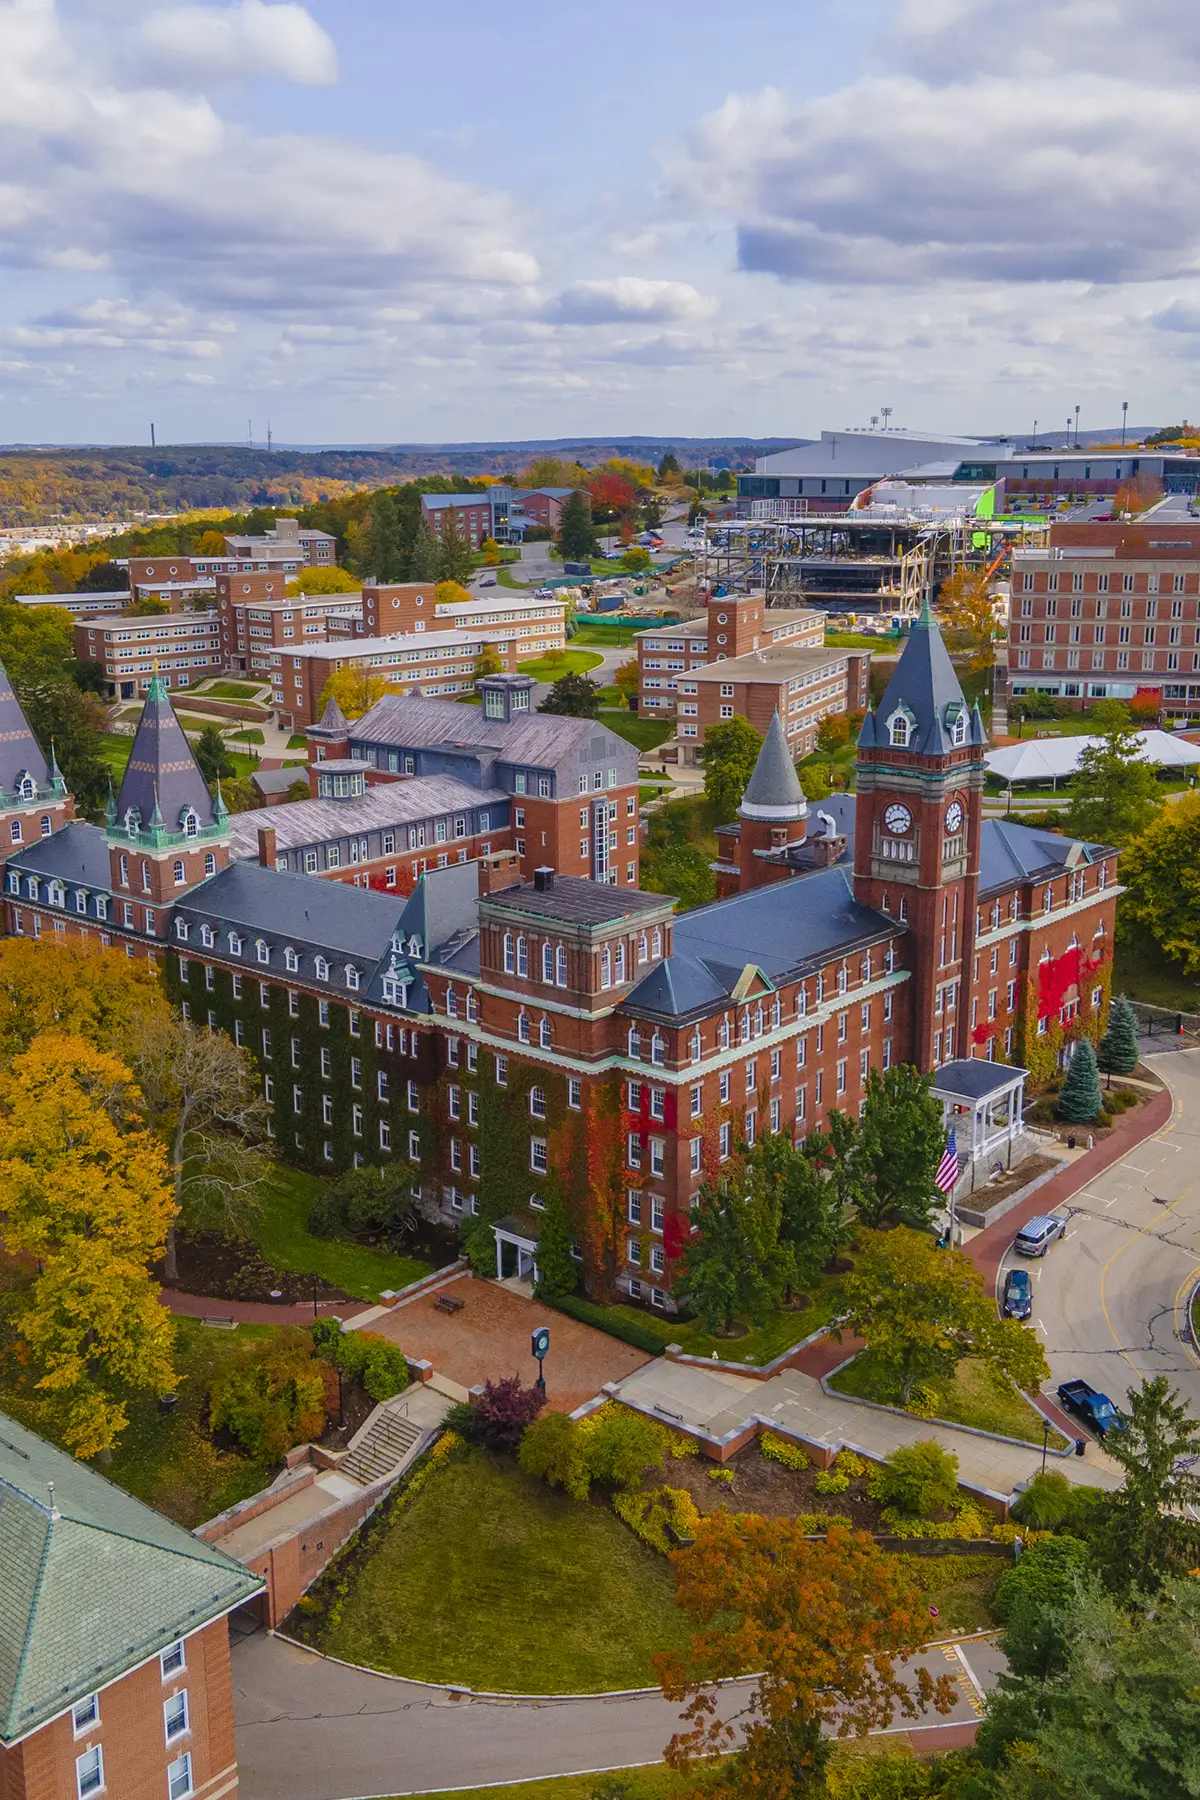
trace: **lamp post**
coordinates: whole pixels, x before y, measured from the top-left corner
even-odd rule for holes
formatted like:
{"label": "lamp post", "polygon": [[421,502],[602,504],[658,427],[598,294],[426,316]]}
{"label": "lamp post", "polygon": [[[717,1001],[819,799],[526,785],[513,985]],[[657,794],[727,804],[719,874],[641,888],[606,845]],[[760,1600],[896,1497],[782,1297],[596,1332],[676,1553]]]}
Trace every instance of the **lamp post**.
{"label": "lamp post", "polygon": [[318,1304],[318,1277],[314,1275],[312,1278],[312,1293],[313,1315],[315,1320],[319,1317]]}
{"label": "lamp post", "polygon": [[1043,1448],[1041,1468],[1041,1473],[1045,1474],[1048,1448],[1048,1440],[1052,1428],[1049,1420],[1043,1417]]}
{"label": "lamp post", "polygon": [[1079,425],[1080,407],[1077,403],[1074,409],[1074,448],[1078,451],[1079,443]]}
{"label": "lamp post", "polygon": [[1128,401],[1122,402],[1122,414],[1121,445],[1123,449],[1126,442],[1126,431],[1127,423]]}

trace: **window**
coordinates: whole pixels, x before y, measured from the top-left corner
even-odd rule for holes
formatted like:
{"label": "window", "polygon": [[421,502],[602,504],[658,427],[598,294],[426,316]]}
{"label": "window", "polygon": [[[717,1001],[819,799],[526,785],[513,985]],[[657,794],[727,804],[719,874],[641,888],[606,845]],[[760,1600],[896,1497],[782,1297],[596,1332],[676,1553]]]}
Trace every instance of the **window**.
{"label": "window", "polygon": [[193,1792],[191,1753],[186,1751],[180,1758],[170,1764],[167,1771],[168,1787],[168,1800],[182,1800]]}
{"label": "window", "polygon": [[166,1740],[168,1744],[187,1733],[189,1726],[187,1689],[183,1689],[169,1698],[164,1704],[164,1723]]}
{"label": "window", "polygon": [[76,1779],[78,1800],[84,1800],[84,1796],[97,1792],[104,1787],[103,1760],[101,1747],[97,1745],[89,1749],[76,1759]]}
{"label": "window", "polygon": [[72,1709],[73,1732],[75,1736],[81,1735],[99,1722],[98,1694],[91,1694],[77,1702]]}
{"label": "window", "polygon": [[537,1174],[546,1174],[548,1170],[548,1144],[545,1138],[535,1137],[530,1140],[530,1169]]}
{"label": "window", "polygon": [[[160,1663],[161,1675],[164,1680],[186,1667],[184,1642],[180,1640],[163,1650],[160,1655]],[[299,1111],[299,1099],[296,1104]]]}
{"label": "window", "polygon": [[546,1097],[545,1090],[540,1086],[536,1085],[530,1088],[529,1097],[529,1104],[531,1116],[543,1120],[546,1116]]}
{"label": "window", "polygon": [[569,1108],[580,1111],[582,1104],[582,1083],[580,1078],[572,1077],[568,1079],[568,1094],[567,1101]]}

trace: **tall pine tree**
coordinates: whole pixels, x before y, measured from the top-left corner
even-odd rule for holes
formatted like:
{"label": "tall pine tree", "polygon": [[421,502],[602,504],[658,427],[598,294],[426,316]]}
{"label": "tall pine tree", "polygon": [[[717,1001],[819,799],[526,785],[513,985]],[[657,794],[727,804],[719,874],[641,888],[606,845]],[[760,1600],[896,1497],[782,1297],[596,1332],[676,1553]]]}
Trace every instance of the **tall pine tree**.
{"label": "tall pine tree", "polygon": [[380,582],[392,582],[399,579],[402,571],[399,537],[399,517],[394,497],[388,490],[381,490],[374,499],[366,535],[365,559],[367,572]]}
{"label": "tall pine tree", "polygon": [[1140,1059],[1137,1018],[1128,1000],[1118,997],[1112,1001],[1106,1030],[1098,1047],[1097,1057],[1099,1068],[1105,1072],[1126,1075],[1133,1073]]}
{"label": "tall pine tree", "polygon": [[408,566],[407,579],[413,582],[430,582],[438,579],[438,548],[422,514],[414,532]]}
{"label": "tall pine tree", "polygon": [[1067,1075],[1058,1096],[1057,1113],[1062,1120],[1077,1123],[1090,1123],[1102,1111],[1102,1097],[1098,1076],[1096,1055],[1088,1039],[1079,1039],[1075,1045]]}
{"label": "tall pine tree", "polygon": [[590,503],[586,492],[576,489],[567,500],[561,518],[559,537],[559,547],[564,561],[587,560],[596,548],[596,537],[592,522]]}
{"label": "tall pine tree", "polygon": [[442,510],[437,550],[437,575],[439,581],[453,581],[464,583],[469,579],[472,567],[472,553],[459,525],[457,512],[452,506]]}

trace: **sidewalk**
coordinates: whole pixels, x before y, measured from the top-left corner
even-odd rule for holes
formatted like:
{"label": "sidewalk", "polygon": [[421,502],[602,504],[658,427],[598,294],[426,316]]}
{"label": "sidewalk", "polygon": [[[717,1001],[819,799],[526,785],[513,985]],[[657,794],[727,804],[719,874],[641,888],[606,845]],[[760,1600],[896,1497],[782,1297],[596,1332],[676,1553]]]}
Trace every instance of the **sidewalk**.
{"label": "sidewalk", "polygon": [[159,1292],[159,1302],[175,1316],[241,1324],[311,1324],[315,1316],[333,1316],[352,1318],[365,1309],[366,1303],[354,1300],[318,1300],[316,1315],[311,1301],[294,1304],[237,1301],[190,1294],[164,1287]]}

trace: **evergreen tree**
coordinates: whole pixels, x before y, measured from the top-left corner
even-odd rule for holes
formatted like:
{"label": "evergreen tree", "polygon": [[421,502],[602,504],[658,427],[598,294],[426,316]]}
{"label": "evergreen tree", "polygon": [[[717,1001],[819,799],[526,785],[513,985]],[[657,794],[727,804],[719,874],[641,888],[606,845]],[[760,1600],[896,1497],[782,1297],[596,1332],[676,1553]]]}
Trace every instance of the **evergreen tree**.
{"label": "evergreen tree", "polygon": [[658,469],[658,478],[660,482],[665,482],[672,477],[677,477],[680,473],[680,463],[673,452],[667,452],[661,460]]}
{"label": "evergreen tree", "polygon": [[413,582],[429,582],[438,579],[438,548],[422,513],[415,528],[408,564],[407,579]]}
{"label": "evergreen tree", "polygon": [[871,1224],[888,1217],[916,1227],[927,1224],[936,1203],[941,1202],[933,1181],[947,1141],[941,1103],[930,1094],[932,1075],[923,1075],[909,1065],[896,1065],[883,1072],[874,1067],[869,1070],[867,1093],[860,1135],[862,1159],[870,1187],[858,1201],[858,1215]]}
{"label": "evergreen tree", "polygon": [[592,522],[590,503],[586,493],[577,489],[571,494],[564,507],[560,523],[559,546],[564,561],[585,561],[592,555],[596,547],[596,538]]}
{"label": "evergreen tree", "polygon": [[194,758],[206,783],[211,787],[219,779],[231,779],[235,774],[235,767],[231,760],[218,726],[210,725],[206,725],[192,747]]}
{"label": "evergreen tree", "polygon": [[578,1266],[571,1253],[575,1235],[570,1216],[560,1193],[551,1191],[540,1223],[536,1261],[538,1270],[538,1291],[553,1297],[573,1294],[577,1286]]}
{"label": "evergreen tree", "polygon": [[366,565],[365,573],[373,575],[378,582],[392,582],[398,580],[401,572],[401,560],[399,538],[399,517],[394,496],[387,490],[381,490],[374,498],[367,530],[364,556]]}
{"label": "evergreen tree", "polygon": [[443,512],[437,548],[437,575],[439,581],[453,581],[464,583],[469,579],[472,568],[472,552],[460,529],[455,508],[447,507]]}
{"label": "evergreen tree", "polygon": [[553,682],[550,692],[537,709],[541,712],[572,717],[593,718],[598,717],[600,688],[586,675],[570,673]]}
{"label": "evergreen tree", "polygon": [[1087,1039],[1079,1039],[1075,1045],[1067,1075],[1058,1096],[1057,1109],[1058,1117],[1069,1122],[1084,1123],[1093,1121],[1102,1109],[1102,1098],[1098,1075],[1096,1056],[1091,1044]]}
{"label": "evergreen tree", "polygon": [[1136,1068],[1140,1059],[1137,1018],[1127,999],[1119,997],[1112,1001],[1106,1030],[1098,1048],[1097,1058],[1099,1069],[1120,1075],[1130,1075]]}

